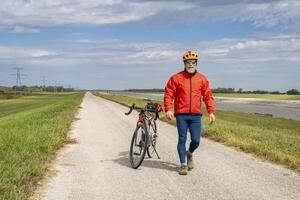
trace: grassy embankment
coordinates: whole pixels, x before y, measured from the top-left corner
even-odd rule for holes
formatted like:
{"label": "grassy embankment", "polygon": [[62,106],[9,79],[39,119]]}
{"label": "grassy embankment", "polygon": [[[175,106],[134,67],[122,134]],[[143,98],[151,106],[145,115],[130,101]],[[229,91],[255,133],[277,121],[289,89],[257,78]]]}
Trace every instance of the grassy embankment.
{"label": "grassy embankment", "polygon": [[300,100],[300,95],[296,95],[278,94],[251,94],[233,93],[214,93],[214,96],[219,97],[226,97],[243,98],[256,98],[261,99],[278,100]]}
{"label": "grassy embankment", "polygon": [[71,123],[82,99],[83,94],[77,93],[78,94],[58,95],[49,95],[26,97],[21,97],[17,99],[0,100],[0,199],[26,199],[32,195],[37,184],[43,176],[50,162],[55,156],[56,151],[66,143],[70,142],[67,134]]}
{"label": "grassy embankment", "polygon": [[[296,95],[278,94],[256,94],[238,93],[214,93],[214,96],[219,97],[225,97],[242,98],[252,98],[272,100],[300,100],[300,95]],[[155,94],[159,94],[163,95],[163,93],[161,92],[137,92],[139,93],[143,93],[148,94],[146,93]],[[132,92],[133,94],[135,93],[133,92]]]}
{"label": "grassy embankment", "polygon": [[[282,164],[300,173],[300,122],[298,121],[280,118],[274,118],[270,116],[264,116],[239,112],[225,111],[217,110],[216,114],[217,120],[213,126],[209,125],[206,113],[203,114],[202,129],[202,135],[215,141],[224,143],[226,145],[235,147],[240,150],[250,153],[253,153],[259,157],[277,163]],[[133,97],[121,96],[101,93],[96,94],[102,97],[119,103],[126,106],[129,106],[134,103],[141,108],[150,100]],[[163,113],[160,119],[174,125],[177,124],[175,120],[167,121]]]}
{"label": "grassy embankment", "polygon": [[[214,93],[214,96],[219,97],[224,97],[243,98],[255,98],[260,99],[277,100],[300,100],[300,95],[296,95],[280,94],[256,94],[238,93]],[[146,93],[153,94],[159,94],[163,95],[163,92],[159,91],[160,92],[148,91],[143,91],[145,92],[139,91],[135,92],[131,91],[128,91],[134,94],[135,93],[143,93],[148,94]]]}

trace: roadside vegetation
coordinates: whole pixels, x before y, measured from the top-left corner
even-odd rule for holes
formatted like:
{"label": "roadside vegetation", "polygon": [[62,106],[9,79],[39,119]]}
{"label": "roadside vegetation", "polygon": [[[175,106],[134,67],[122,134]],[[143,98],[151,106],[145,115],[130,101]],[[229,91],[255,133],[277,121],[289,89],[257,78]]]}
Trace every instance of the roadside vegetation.
{"label": "roadside vegetation", "polygon": [[[207,137],[213,140],[235,148],[248,153],[252,153],[261,158],[267,160],[284,165],[300,173],[300,122],[298,121],[280,118],[274,118],[271,116],[267,116],[238,112],[217,110],[216,114],[217,120],[214,125],[209,125],[207,114],[204,112],[202,124],[202,136]],[[151,100],[142,98],[115,95],[104,93],[93,93],[96,95],[101,97],[121,104],[130,107],[134,102],[138,107],[142,107]],[[168,121],[162,112],[160,119],[175,126],[176,124],[176,120]],[[155,101],[156,102],[163,104],[163,102]]]}
{"label": "roadside vegetation", "polygon": [[26,96],[22,96],[16,99],[0,99],[0,190],[0,199],[27,199],[32,195],[37,184],[42,178],[45,173],[50,162],[55,156],[58,149],[68,142],[68,131],[76,113],[82,100],[83,93],[74,93],[72,94],[48,95]]}

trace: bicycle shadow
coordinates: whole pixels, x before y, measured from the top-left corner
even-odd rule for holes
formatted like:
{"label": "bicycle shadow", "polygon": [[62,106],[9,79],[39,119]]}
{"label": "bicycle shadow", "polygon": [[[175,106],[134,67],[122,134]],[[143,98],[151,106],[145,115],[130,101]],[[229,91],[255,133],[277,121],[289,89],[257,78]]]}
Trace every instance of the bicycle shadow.
{"label": "bicycle shadow", "polygon": [[[179,168],[179,166],[173,163],[163,161],[156,158],[148,158],[147,154],[146,156],[145,154],[145,158],[141,165],[141,167],[155,168],[158,169],[166,170],[174,172],[177,172]],[[120,152],[119,155],[120,156],[118,159],[112,160],[115,162],[123,166],[125,166],[131,168],[132,168],[130,163],[129,156],[129,151],[124,151],[126,152]]]}

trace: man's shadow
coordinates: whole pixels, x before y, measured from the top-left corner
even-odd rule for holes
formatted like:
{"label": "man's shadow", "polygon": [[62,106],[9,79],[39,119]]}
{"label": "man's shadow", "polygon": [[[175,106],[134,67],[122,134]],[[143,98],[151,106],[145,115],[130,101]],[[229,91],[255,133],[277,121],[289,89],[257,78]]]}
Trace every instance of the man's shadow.
{"label": "man's shadow", "polygon": [[[179,166],[173,163],[163,161],[154,156],[152,158],[148,158],[147,153],[141,165],[143,167],[153,168],[167,170],[174,172],[177,172]],[[119,158],[114,160],[113,161],[123,166],[125,166],[131,168],[132,168],[129,158],[129,151],[119,152]]]}

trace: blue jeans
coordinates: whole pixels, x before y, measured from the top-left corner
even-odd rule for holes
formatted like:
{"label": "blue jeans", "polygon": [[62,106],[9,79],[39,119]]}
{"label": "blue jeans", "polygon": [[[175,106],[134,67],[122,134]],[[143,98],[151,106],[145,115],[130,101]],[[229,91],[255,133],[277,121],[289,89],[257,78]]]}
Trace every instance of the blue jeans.
{"label": "blue jeans", "polygon": [[189,129],[191,136],[191,142],[189,146],[189,151],[192,153],[198,147],[200,143],[201,127],[201,115],[181,114],[177,114],[176,116],[176,120],[178,132],[178,143],[177,148],[180,160],[181,163],[185,163],[186,157],[186,150],[187,130]]}

